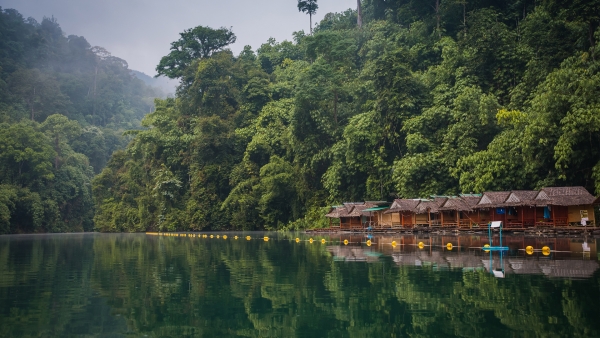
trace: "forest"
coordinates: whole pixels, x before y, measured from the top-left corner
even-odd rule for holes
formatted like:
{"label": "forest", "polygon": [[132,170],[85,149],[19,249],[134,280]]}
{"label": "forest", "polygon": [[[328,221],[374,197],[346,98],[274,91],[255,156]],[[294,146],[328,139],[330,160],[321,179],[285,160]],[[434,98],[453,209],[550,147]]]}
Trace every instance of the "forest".
{"label": "forest", "polygon": [[[22,20],[23,47],[2,50],[28,57],[2,56],[2,117],[6,122],[0,136],[0,164],[3,168],[0,190],[0,232],[14,232],[12,225],[27,231],[60,231],[79,222],[83,229],[103,232],[292,229],[323,227],[327,206],[347,201],[388,200],[398,197],[412,198],[496,190],[533,189],[549,186],[581,185],[597,196],[600,190],[600,1],[528,0],[362,0],[359,8],[328,14],[308,33],[295,31],[293,41],[268,40],[257,49],[247,46],[236,56],[228,47],[237,40],[232,29],[200,26],[183,31],[157,66],[158,74],[180,81],[175,98],[155,99],[153,112],[146,92],[120,91],[136,98],[127,102],[96,90],[95,70],[112,80],[127,64],[88,47],[83,38],[58,36],[60,48],[38,48],[40,41],[50,41],[52,18],[38,24]],[[28,96],[31,90],[18,91],[10,75],[27,69],[45,80],[48,96]],[[74,54],[91,56],[81,66],[88,78],[79,85],[52,58],[60,53]],[[106,146],[96,155],[79,142],[85,137],[103,135]],[[16,151],[16,134],[39,145]],[[26,67],[33,56],[45,64],[39,71]],[[80,178],[68,192],[59,180],[73,181]],[[3,25],[8,27],[10,14],[5,9]],[[71,98],[68,88],[85,92]],[[125,88],[146,88],[119,81]],[[315,7],[305,10],[312,22]],[[63,117],[55,115],[60,100]],[[75,197],[80,187],[92,186]],[[59,86],[61,93],[49,94]],[[5,60],[19,60],[20,66]]]}
{"label": "forest", "polygon": [[167,97],[163,91],[147,86],[140,80],[132,76],[126,61],[113,56],[104,48],[90,45],[84,37],[65,34],[55,18],[46,18],[40,23],[31,18],[26,19],[14,9],[0,9],[0,234],[9,233],[93,231],[94,205],[92,195],[92,179],[103,169],[115,149],[124,149],[131,137],[123,134],[128,130],[141,129],[141,119],[153,109],[155,97]]}

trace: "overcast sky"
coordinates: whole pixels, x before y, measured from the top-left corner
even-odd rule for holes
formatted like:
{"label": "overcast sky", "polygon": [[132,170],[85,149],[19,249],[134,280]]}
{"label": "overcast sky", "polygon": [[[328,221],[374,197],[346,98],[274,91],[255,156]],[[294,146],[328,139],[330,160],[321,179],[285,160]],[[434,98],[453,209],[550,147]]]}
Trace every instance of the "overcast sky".
{"label": "overcast sky", "polygon": [[[170,43],[179,38],[179,33],[186,29],[201,25],[216,28],[223,26],[232,28],[237,37],[237,41],[231,48],[237,55],[245,45],[251,45],[254,51],[271,36],[278,41],[292,40],[292,32],[302,30],[309,32],[309,16],[297,10],[297,0],[194,0],[16,0],[0,0],[0,7],[17,9],[24,17],[32,17],[40,22],[44,16],[54,16],[66,34],[84,36],[92,46],[102,46],[116,56],[126,60],[132,69],[138,70],[150,75],[156,75],[155,68],[161,57],[169,53]],[[319,9],[312,23],[318,22],[328,12],[340,12],[356,6],[356,0],[318,0]]]}

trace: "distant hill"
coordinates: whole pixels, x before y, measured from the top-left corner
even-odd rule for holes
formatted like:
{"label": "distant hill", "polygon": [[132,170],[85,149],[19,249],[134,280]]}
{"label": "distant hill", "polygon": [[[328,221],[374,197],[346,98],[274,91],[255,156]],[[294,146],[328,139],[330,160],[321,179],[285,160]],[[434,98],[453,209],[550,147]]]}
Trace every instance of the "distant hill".
{"label": "distant hill", "polygon": [[162,76],[157,78],[148,75],[142,72],[135,70],[130,70],[137,78],[141,80],[147,85],[153,87],[158,88],[165,92],[166,96],[174,96],[176,88],[178,83],[177,80],[173,80]]}

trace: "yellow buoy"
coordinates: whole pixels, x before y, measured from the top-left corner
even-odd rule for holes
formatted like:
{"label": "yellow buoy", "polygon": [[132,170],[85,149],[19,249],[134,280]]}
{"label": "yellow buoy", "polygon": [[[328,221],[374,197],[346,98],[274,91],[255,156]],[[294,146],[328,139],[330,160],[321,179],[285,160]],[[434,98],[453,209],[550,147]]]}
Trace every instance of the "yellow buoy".
{"label": "yellow buoy", "polygon": [[418,245],[419,248],[422,249],[424,248],[424,243],[423,242],[419,242]]}
{"label": "yellow buoy", "polygon": [[532,246],[528,246],[525,248],[525,252],[529,255],[532,255],[534,252],[534,248]]}
{"label": "yellow buoy", "polygon": [[446,247],[447,249],[448,250],[452,250],[453,246],[452,243],[447,243]]}
{"label": "yellow buoy", "polygon": [[206,238],[207,238],[207,235],[205,234],[201,237]]}
{"label": "yellow buoy", "polygon": [[265,236],[264,239],[265,242],[269,241],[269,237]]}
{"label": "yellow buoy", "polygon": [[348,245],[348,243],[349,243],[347,239],[346,239],[343,241],[344,245]]}
{"label": "yellow buoy", "polygon": [[299,237],[298,239],[297,237],[295,240],[296,243],[299,243],[300,241]]}
{"label": "yellow buoy", "polygon": [[246,240],[250,240],[252,238],[250,236],[246,236]]}
{"label": "yellow buoy", "polygon": [[545,257],[546,256],[550,255],[551,251],[551,250],[548,246],[544,246],[542,249],[542,253]]}
{"label": "yellow buoy", "polygon": [[[485,248],[487,248],[491,246],[488,244],[485,244],[484,247]],[[488,252],[491,250],[486,250],[484,249],[484,252]]]}
{"label": "yellow buoy", "polygon": [[322,244],[325,244],[326,242],[325,238],[324,240],[323,238],[321,241]]}
{"label": "yellow buoy", "polygon": [[371,246],[372,242],[371,244],[371,240],[367,240],[366,243],[367,246]]}
{"label": "yellow buoy", "polygon": [[214,235],[210,235],[210,238],[214,238]]}
{"label": "yellow buoy", "polygon": [[397,244],[396,241],[392,241],[391,243],[392,247],[396,247]]}
{"label": "yellow buoy", "polygon": [[219,237],[219,235],[216,235],[217,240]]}
{"label": "yellow buoy", "polygon": [[237,240],[238,238],[237,234],[235,237],[234,235],[234,239]]}
{"label": "yellow buoy", "polygon": [[227,235],[223,235],[222,238],[226,240],[227,239]]}
{"label": "yellow buoy", "polygon": [[309,243],[311,243],[312,244],[314,240],[311,238],[309,239]]}

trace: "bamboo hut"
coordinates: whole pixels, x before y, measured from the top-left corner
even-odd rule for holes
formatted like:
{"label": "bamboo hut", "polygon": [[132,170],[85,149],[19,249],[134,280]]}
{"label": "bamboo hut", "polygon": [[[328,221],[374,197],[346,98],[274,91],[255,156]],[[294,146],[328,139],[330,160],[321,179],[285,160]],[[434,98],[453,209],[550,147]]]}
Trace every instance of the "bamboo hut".
{"label": "bamboo hut", "polygon": [[505,227],[510,228],[518,228],[531,227],[535,225],[536,216],[540,207],[545,207],[544,203],[536,203],[535,198],[539,191],[531,190],[514,190],[516,191],[511,191],[505,202],[499,206],[505,208]]}
{"label": "bamboo hut", "polygon": [[416,223],[416,207],[422,201],[419,199],[395,199],[390,208],[390,209],[385,211],[384,214],[392,214],[392,227],[413,228]]}
{"label": "bamboo hut", "polygon": [[[341,229],[352,229],[362,227],[362,213],[359,211],[365,208],[363,202],[348,202],[341,205],[331,207],[329,213],[324,215],[330,219],[330,227],[335,228],[339,227]],[[335,223],[334,219],[339,219],[339,223]],[[356,212],[355,207],[360,207]]]}
{"label": "bamboo hut", "polygon": [[444,204],[447,199],[446,197],[434,197],[434,200],[423,200],[416,206],[415,211],[416,224],[422,226],[426,225],[430,227],[441,226],[440,206]]}
{"label": "bamboo hut", "polygon": [[538,192],[534,200],[539,206],[544,205],[542,219],[536,212],[536,226],[557,226],[580,225],[595,225],[594,204],[598,204],[598,200],[592,195],[582,186],[577,186],[573,187],[552,187],[544,188]]}
{"label": "bamboo hut", "polygon": [[[325,216],[325,217],[329,218],[329,227],[332,228],[341,228],[341,218],[346,216],[347,214],[347,210],[345,206],[341,205],[342,206],[332,206],[329,211]],[[337,221],[333,221],[336,220],[337,218]]]}
{"label": "bamboo hut", "polygon": [[390,202],[382,201],[368,201],[364,203],[370,207],[363,210],[364,214],[368,215],[369,220],[367,225],[372,228],[383,228],[392,226],[392,214],[386,214],[385,211],[390,208]]}
{"label": "bamboo hut", "polygon": [[486,224],[492,221],[503,221],[503,224],[506,224],[506,210],[503,204],[511,193],[508,191],[501,191],[499,192],[484,192],[481,197],[479,201],[473,208],[478,210],[479,224]]}
{"label": "bamboo hut", "polygon": [[441,215],[441,227],[466,227],[470,228],[473,224],[478,222],[473,216],[477,214],[471,206],[473,198],[455,197],[457,196],[448,198],[444,204],[439,208]]}

